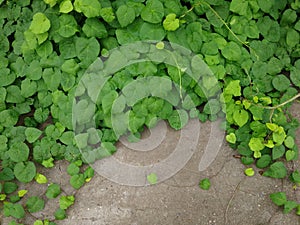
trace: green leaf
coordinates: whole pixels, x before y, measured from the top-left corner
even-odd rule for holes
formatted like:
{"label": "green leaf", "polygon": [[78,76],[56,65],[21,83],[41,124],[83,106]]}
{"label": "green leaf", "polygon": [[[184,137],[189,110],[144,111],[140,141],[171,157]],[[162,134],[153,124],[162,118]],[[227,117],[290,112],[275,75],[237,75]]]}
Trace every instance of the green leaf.
{"label": "green leaf", "polygon": [[88,18],[100,16],[101,5],[99,1],[97,0],[75,0],[74,5],[74,7],[76,11],[81,13],[81,12]]}
{"label": "green leaf", "polygon": [[272,164],[268,170],[263,173],[263,177],[264,176],[275,178],[282,178],[286,177],[287,173],[287,170],[285,166],[282,162],[276,162]]}
{"label": "green leaf", "polygon": [[3,190],[5,194],[10,194],[17,190],[18,189],[18,185],[16,183],[10,182],[5,182],[3,186]]}
{"label": "green leaf", "polygon": [[235,81],[230,81],[230,82],[226,87],[224,90],[224,94],[226,95],[241,96],[241,91],[240,80],[233,80]]}
{"label": "green leaf", "polygon": [[270,164],[272,160],[270,155],[266,154],[264,155],[262,155],[261,158],[258,159],[256,163],[256,166],[261,169],[264,168],[266,168]]}
{"label": "green leaf", "polygon": [[286,160],[289,161],[294,160],[296,155],[296,152],[292,150],[287,150],[289,151],[286,151],[285,157],[286,155]]}
{"label": "green leaf", "polygon": [[40,184],[46,184],[48,182],[47,177],[42,174],[38,173],[37,173],[35,177],[36,182]]}
{"label": "green leaf", "polygon": [[270,198],[273,202],[275,204],[278,206],[281,206],[286,204],[287,200],[286,194],[283,192],[276,192],[278,193],[274,193],[270,194]]}
{"label": "green leaf", "polygon": [[236,135],[233,133],[229,133],[231,134],[226,135],[226,138],[227,142],[234,144],[236,143]]}
{"label": "green leaf", "polygon": [[296,30],[290,29],[289,31],[288,29],[286,40],[287,45],[291,47],[295,47],[298,43],[299,44],[300,39],[300,35],[299,34]]}
{"label": "green leaf", "polygon": [[36,220],[33,225],[44,225],[43,221],[41,220]]}
{"label": "green leaf", "polygon": [[253,168],[248,168],[244,170],[245,175],[250,177],[255,175],[255,172]]}
{"label": "green leaf", "polygon": [[78,58],[82,61],[83,65],[81,66],[87,67],[92,63],[95,61],[99,54],[100,50],[100,45],[96,39],[96,38],[93,37],[88,39],[80,37],[81,38],[76,38],[75,45],[76,53]]}
{"label": "green leaf", "polygon": [[146,7],[144,7],[141,13],[141,17],[144,21],[152,23],[160,23],[162,20],[164,16],[164,8],[162,3],[158,0],[151,0],[147,1]]}
{"label": "green leaf", "polygon": [[61,196],[59,202],[60,208],[65,210],[69,208],[70,206],[74,204],[75,200],[75,197],[73,196]]}
{"label": "green leaf", "polygon": [[115,18],[115,17],[112,7],[104,7],[106,8],[102,8],[100,11],[100,14],[101,16],[104,20],[105,21],[109,23],[113,21]]}
{"label": "green leaf", "polygon": [[67,173],[71,176],[78,174],[79,174],[80,170],[80,168],[74,163],[72,163],[68,165],[67,169]]}
{"label": "green leaf", "polygon": [[157,183],[157,175],[154,173],[149,173],[151,174],[147,175],[147,179],[150,184],[152,185]]}
{"label": "green leaf", "polygon": [[45,14],[38,12],[33,17],[33,19],[29,28],[34,34],[41,34],[46,32],[50,29],[51,25],[50,21],[46,16]]}
{"label": "green leaf", "polygon": [[72,15],[66,14],[64,14],[59,17],[60,26],[58,32],[61,36],[67,38],[73,36],[78,30],[77,26],[78,26],[76,21],[74,17]]}
{"label": "green leaf", "polygon": [[70,183],[72,187],[78,190],[79,189],[83,186],[85,182],[84,175],[82,174],[76,174],[72,176],[71,175]]}
{"label": "green leaf", "polygon": [[7,168],[3,168],[3,169],[0,173],[0,180],[5,181],[9,181],[14,179],[14,177],[15,177],[13,172],[12,169],[5,167]]}
{"label": "green leaf", "polygon": [[286,214],[293,210],[294,209],[298,206],[298,203],[294,201],[286,201],[285,205],[284,203],[284,208],[283,213]]}
{"label": "green leaf", "polygon": [[286,137],[286,134],[283,128],[284,127],[279,127],[277,131],[275,132],[273,132],[272,137],[274,142],[276,142],[276,145],[281,145],[284,141]]}
{"label": "green leaf", "polygon": [[64,60],[66,61],[62,64],[61,69],[63,72],[67,73],[72,76],[67,76],[69,75],[63,76],[62,75],[61,80],[59,77],[58,81],[60,81],[62,85],[65,80],[66,82],[66,79],[63,79],[67,77],[72,79],[72,77],[77,73],[80,68],[75,59],[70,59],[68,60]]}
{"label": "green leaf", "polygon": [[247,111],[243,109],[239,109],[241,110],[235,110],[233,114],[233,118],[237,125],[240,127],[244,126],[248,121],[249,119],[249,115]]}
{"label": "green leaf", "polygon": [[34,142],[41,136],[43,132],[40,130],[36,128],[32,127],[28,127],[27,129],[26,127],[25,133],[26,139],[29,143],[33,143]]}
{"label": "green leaf", "polygon": [[173,112],[168,119],[168,121],[171,127],[175,129],[175,130],[179,130],[183,128],[188,122],[188,117],[189,119],[188,113],[184,110],[174,110]]}
{"label": "green leaf", "polygon": [[15,85],[9,85],[11,86],[7,87],[6,92],[7,90],[6,102],[9,103],[21,103],[25,101],[25,98],[21,95],[21,91],[19,87]]}
{"label": "green leaf", "polygon": [[279,76],[275,76],[272,80],[272,84],[276,90],[280,91],[281,92],[285,91],[286,90],[290,87],[290,83],[291,83],[289,79],[286,76],[282,75],[277,75]]}
{"label": "green leaf", "polygon": [[93,18],[90,18],[86,19],[85,23],[82,28],[82,29],[84,33],[87,37],[92,37],[103,38],[107,37],[108,34],[106,29],[105,25],[98,20],[99,19]]}
{"label": "green leaf", "polygon": [[178,29],[179,27],[179,19],[176,18],[176,14],[172,13],[170,14],[168,14],[163,22],[163,26],[165,30],[170,31],[174,31]]}
{"label": "green leaf", "polygon": [[293,67],[290,72],[290,77],[293,83],[294,84],[298,87],[300,87],[300,76],[299,78],[300,69],[298,68]]}
{"label": "green leaf", "polygon": [[297,170],[293,172],[292,173],[290,176],[291,181],[297,184],[300,184],[300,174],[298,170]]}
{"label": "green leaf", "polygon": [[4,110],[0,112],[0,124],[5,127],[11,127],[15,125],[18,121],[19,117],[18,119],[19,114],[14,110],[12,109],[6,109],[8,110]]}
{"label": "green leaf", "polygon": [[55,198],[59,195],[60,195],[61,191],[60,185],[56,184],[57,183],[53,183],[49,185],[46,192],[46,197],[50,199],[54,199]]}
{"label": "green leaf", "polygon": [[45,204],[44,200],[36,196],[32,196],[34,197],[30,197],[26,202],[26,206],[29,212],[32,213],[33,213],[43,210],[45,206]]}
{"label": "green leaf", "polygon": [[35,177],[36,173],[36,168],[33,162],[29,161],[30,162],[20,162],[15,165],[14,169],[14,173],[17,179],[22,182],[25,183],[31,182],[34,177]]}
{"label": "green leaf", "polygon": [[264,142],[263,144],[264,140],[265,139],[261,138],[252,137],[249,142],[249,144],[248,144],[251,150],[254,151],[260,151],[264,149],[265,147]]}
{"label": "green leaf", "polygon": [[72,11],[73,10],[73,6],[71,0],[65,0],[61,2],[59,6],[59,12],[64,13],[68,13]]}
{"label": "green leaf", "polygon": [[63,144],[68,145],[73,145],[74,139],[74,132],[70,131],[66,131],[68,132],[64,132],[59,139]]}
{"label": "green leaf", "polygon": [[63,220],[67,217],[66,213],[67,212],[63,209],[60,208],[56,210],[54,214],[56,220]]}
{"label": "green leaf", "polygon": [[25,214],[25,211],[21,204],[15,204],[7,202],[5,202],[4,205],[4,215],[8,217],[9,216],[11,216],[18,219],[24,218]]}
{"label": "green leaf", "polygon": [[294,147],[295,143],[294,138],[291,136],[287,136],[285,140],[284,141],[285,146],[288,148],[292,149]]}
{"label": "green leaf", "polygon": [[230,11],[234,12],[240,15],[246,16],[247,18],[251,18],[252,16],[252,15],[250,7],[249,2],[245,0],[233,0],[232,2],[231,0],[230,7]]}
{"label": "green leaf", "polygon": [[240,46],[234,42],[229,42],[221,51],[222,55],[227,59],[231,61],[239,61],[242,53],[241,50]]}
{"label": "green leaf", "polygon": [[199,187],[204,190],[209,190],[211,185],[210,180],[207,178],[205,178],[201,180],[199,184]]}
{"label": "green leaf", "polygon": [[132,23],[134,21],[135,17],[135,10],[133,8],[129,7],[126,5],[122,5],[117,9],[116,14],[117,18],[121,26],[121,27],[125,27]]}
{"label": "green leaf", "polygon": [[163,40],[165,36],[165,32],[163,28],[160,25],[156,24],[147,23],[143,23],[140,30],[140,36],[142,40],[154,40],[158,41]]}
{"label": "green leaf", "polygon": [[29,149],[27,145],[25,143],[21,142],[16,142],[14,143],[13,143],[8,152],[8,154],[10,158],[13,162],[20,162],[27,161],[29,156]]}
{"label": "green leaf", "polygon": [[37,83],[34,81],[29,80],[31,79],[26,78],[26,79],[22,81],[21,86],[21,95],[25,98],[26,98],[30,97],[36,93],[37,87]]}
{"label": "green leaf", "polygon": [[221,105],[219,101],[216,99],[210,99],[205,105],[203,111],[205,114],[209,114],[214,115],[218,113],[221,109]]}

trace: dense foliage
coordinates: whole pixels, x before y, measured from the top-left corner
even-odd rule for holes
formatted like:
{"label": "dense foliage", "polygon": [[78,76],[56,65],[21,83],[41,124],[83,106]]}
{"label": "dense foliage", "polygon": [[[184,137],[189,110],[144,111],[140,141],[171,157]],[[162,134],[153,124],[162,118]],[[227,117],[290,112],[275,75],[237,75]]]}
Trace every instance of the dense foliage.
{"label": "dense foliage", "polygon": [[[0,182],[0,196],[4,215],[14,217],[10,225],[21,223],[26,211],[33,213],[43,209],[45,205],[45,198],[34,196],[26,196],[27,190],[18,190],[18,182],[28,183],[34,180],[42,185],[48,183],[47,178],[37,170],[37,164],[50,168],[54,166],[55,160],[67,159],[70,163],[68,170],[71,185],[77,189],[90,180],[94,172],[90,167],[83,169],[82,165],[110,155],[116,151],[115,144],[120,135],[129,132],[132,140],[138,139],[145,126],[153,127],[159,119],[166,119],[172,128],[181,129],[190,118],[198,118],[203,122],[225,116],[227,122],[223,127],[227,132],[226,140],[239,155],[243,164],[248,165],[254,164],[261,169],[264,176],[276,178],[290,177],[291,182],[300,184],[299,171],[287,171],[286,162],[298,158],[298,149],[295,143],[295,132],[299,122],[291,116],[288,111],[292,101],[299,97],[300,77],[300,46],[299,41],[300,23],[298,19],[300,11],[300,0],[207,0],[146,0],[113,1],[101,0],[0,0],[0,157],[1,161]],[[100,56],[104,59],[111,56],[110,51],[116,47],[141,40],[155,40],[154,48],[164,50],[163,41],[174,43],[184,47],[203,59],[215,75],[214,79],[208,74],[198,69],[196,60],[191,66],[197,76],[192,79],[182,68],[161,63],[144,62],[131,65],[111,75],[96,101],[96,111],[90,109],[87,97],[92,97],[88,90],[78,91],[77,84],[90,65]],[[150,82],[149,95],[135,104],[125,92],[144,92],[144,89],[125,90],[119,99],[119,91],[129,83],[148,76],[164,77],[164,83]],[[116,98],[120,101],[116,110],[122,115],[127,113],[129,119],[128,124],[123,124],[117,136],[112,128],[111,109]],[[270,195],[274,203],[284,207],[284,212],[288,212],[297,207],[300,215],[299,203],[287,200],[285,194],[281,192]],[[66,218],[66,209],[74,203],[74,196],[60,196],[60,204],[54,216],[58,220]],[[49,184],[45,197],[51,199],[59,196],[62,190],[58,184]],[[75,136],[73,131],[72,106],[75,96],[77,100],[75,107],[83,115],[74,119],[80,134]],[[121,63],[124,58],[139,58],[134,51],[116,53],[115,63]],[[36,221],[35,225],[56,224],[45,218]],[[88,129],[83,125],[95,118],[97,127]],[[157,178],[154,173],[147,178],[150,183],[155,183]],[[244,174],[253,176],[253,169],[247,169]],[[158,96],[172,96],[168,102]],[[202,188],[208,189],[210,184],[207,179]],[[26,198],[25,202],[20,203],[21,198]],[[183,57],[176,60],[181,63]],[[185,92],[176,92],[177,88]],[[223,91],[218,93],[220,86]]]}

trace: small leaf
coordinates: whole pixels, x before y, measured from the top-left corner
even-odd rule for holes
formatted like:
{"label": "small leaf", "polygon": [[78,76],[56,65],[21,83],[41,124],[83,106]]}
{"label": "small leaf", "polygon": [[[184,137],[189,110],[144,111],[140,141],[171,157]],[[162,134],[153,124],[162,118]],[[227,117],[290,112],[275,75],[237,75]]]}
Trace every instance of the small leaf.
{"label": "small leaf", "polygon": [[231,134],[226,135],[226,138],[227,142],[234,144],[236,143],[236,135],[233,133],[229,133]]}
{"label": "small leaf", "polygon": [[294,138],[291,136],[287,136],[285,140],[284,141],[285,146],[288,148],[292,149],[294,147],[295,143]]}
{"label": "small leaf", "polygon": [[72,176],[70,180],[70,184],[71,184],[73,188],[78,189],[84,185],[85,181],[84,175],[82,174],[76,174]]}
{"label": "small leaf", "polygon": [[141,17],[144,21],[152,23],[160,23],[162,20],[164,16],[164,7],[162,3],[158,0],[151,0],[147,1],[146,7],[144,7],[141,13]]}
{"label": "small leaf", "polygon": [[59,208],[59,209],[56,210],[54,214],[56,220],[63,220],[67,217],[66,213],[64,209]]}
{"label": "small leaf", "polygon": [[28,190],[19,190],[18,192],[18,196],[21,197],[23,197],[27,194]]}
{"label": "small leaf", "polygon": [[33,143],[34,142],[41,136],[42,132],[42,131],[36,128],[32,127],[28,127],[27,129],[26,127],[25,133],[26,139],[29,143]]}
{"label": "small leaf", "polygon": [[134,8],[129,7],[126,5],[121,5],[117,10],[116,12],[117,18],[121,26],[121,27],[125,27],[132,23],[134,21],[135,17],[135,12]]}
{"label": "small leaf", "polygon": [[246,168],[244,172],[245,174],[245,175],[250,177],[253,176],[254,176],[255,172],[253,168],[247,168],[247,170]]}
{"label": "small leaf", "polygon": [[59,201],[60,208],[65,210],[69,208],[70,206],[74,204],[75,200],[75,197],[73,196],[62,196]]}
{"label": "small leaf", "polygon": [[298,206],[298,203],[294,201],[288,201],[284,204],[284,208],[283,213],[286,214],[290,212],[292,210]]}
{"label": "small leaf", "polygon": [[266,154],[267,155],[264,155],[257,160],[256,165],[257,167],[263,169],[261,168],[266,168],[270,164],[272,160],[270,155]]}
{"label": "small leaf", "polygon": [[71,176],[72,176],[79,173],[80,172],[80,168],[74,163],[71,163],[67,168],[67,173]]}
{"label": "small leaf", "polygon": [[290,161],[294,159],[296,155],[296,152],[292,150],[290,150],[286,151],[286,155],[285,153],[286,159],[288,161]]}
{"label": "small leaf", "polygon": [[5,194],[10,194],[17,190],[18,186],[18,185],[12,182],[5,182],[3,186],[3,190]]}
{"label": "small leaf", "polygon": [[42,174],[38,173],[37,173],[35,177],[36,182],[40,184],[44,184],[48,182],[47,178],[45,178],[47,177]]}
{"label": "small leaf", "polygon": [[265,139],[261,138],[252,137],[250,140],[249,144],[248,144],[251,150],[254,151],[260,151],[264,149],[265,147],[264,143],[263,145],[264,140]]}
{"label": "small leaf", "polygon": [[179,27],[179,19],[176,18],[176,14],[172,13],[168,15],[167,15],[164,21],[163,22],[163,26],[165,30],[170,31],[174,31],[178,29]]}
{"label": "small leaf", "polygon": [[29,212],[32,213],[33,213],[43,210],[45,206],[45,204],[44,200],[36,196],[32,196],[34,197],[30,197],[26,202],[26,205]]}
{"label": "small leaf", "polygon": [[199,184],[199,187],[204,190],[209,190],[211,185],[210,180],[207,178],[205,178],[201,180]]}
{"label": "small leaf", "polygon": [[59,12],[64,13],[68,13],[72,11],[73,10],[73,6],[71,0],[65,0],[61,2],[59,7],[59,9],[60,7]]}
{"label": "small leaf", "polygon": [[17,163],[14,168],[14,173],[17,179],[22,182],[25,183],[31,182],[34,177],[35,177],[36,173],[36,168],[33,162],[30,161],[25,163],[21,162]]}
{"label": "small leaf", "polygon": [[286,177],[287,173],[287,170],[285,166],[282,162],[276,162],[272,164],[268,170],[263,173],[263,177],[264,176],[275,178],[280,178],[278,179]]}
{"label": "small leaf", "polygon": [[152,185],[157,183],[157,175],[154,173],[149,173],[151,174],[147,175],[147,179],[150,184]]}
{"label": "small leaf", "polygon": [[238,110],[234,111],[233,116],[234,121],[236,122],[238,126],[242,127],[243,126],[248,122],[249,116],[247,111],[242,109],[240,110]]}
{"label": "small leaf", "polygon": [[50,25],[50,21],[45,15],[45,14],[38,12],[40,13],[36,13],[33,17],[33,19],[29,28],[34,34],[41,34],[46,32],[50,29],[51,23]]}
{"label": "small leaf", "polygon": [[54,199],[55,198],[61,193],[61,189],[59,185],[55,183],[51,184],[50,184],[47,189],[46,193],[46,197],[50,199]]}
{"label": "small leaf", "polygon": [[278,205],[276,206],[281,206],[285,204],[286,204],[287,200],[286,195],[284,192],[276,192],[278,193],[274,193],[270,194],[270,197],[274,204]]}

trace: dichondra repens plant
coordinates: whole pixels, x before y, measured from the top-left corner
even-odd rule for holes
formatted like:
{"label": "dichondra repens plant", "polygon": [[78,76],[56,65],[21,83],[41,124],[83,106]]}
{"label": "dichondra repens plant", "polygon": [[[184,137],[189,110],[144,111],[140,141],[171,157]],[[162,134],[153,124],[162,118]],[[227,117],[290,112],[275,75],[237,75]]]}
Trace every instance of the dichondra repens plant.
{"label": "dichondra repens plant", "polygon": [[[151,86],[156,93],[172,96],[172,103],[155,96],[148,96],[132,106],[130,102],[120,99],[120,112],[129,108],[129,122],[122,129],[132,139],[138,139],[144,127],[153,127],[159,119],[166,119],[174,129],[181,129],[190,118],[199,118],[203,123],[207,120],[215,121],[220,117],[225,117],[226,140],[246,166],[255,164],[262,171],[262,175],[280,179],[289,177],[291,184],[300,185],[299,171],[288,171],[286,164],[298,158],[298,148],[295,142],[295,133],[299,122],[290,115],[288,109],[299,96],[300,80],[300,20],[300,0],[235,0],[231,1],[221,0],[131,0],[127,1],[87,0],[0,0],[0,150],[1,168],[0,175],[1,207],[5,216],[12,218],[10,225],[22,223],[27,212],[33,213],[44,209],[47,199],[60,198],[58,208],[52,218],[36,219],[34,225],[51,224],[67,217],[66,211],[75,201],[74,196],[63,196],[59,184],[49,182],[45,176],[39,172],[38,165],[48,168],[53,167],[56,160],[64,159],[70,162],[67,170],[72,187],[78,189],[92,178],[94,172],[92,168],[83,165],[113,154],[116,150],[115,144],[119,139],[112,129],[111,108],[120,91],[128,83],[150,75],[167,78],[164,84],[152,82]],[[89,67],[98,57],[108,58],[111,50],[121,45],[146,40],[156,41],[153,47],[164,50],[163,41],[179,44],[204,60],[214,74],[216,80],[200,70],[198,80],[191,79],[183,68],[152,62],[143,62],[123,68],[111,76],[99,95],[96,110],[89,110],[88,101],[78,95],[76,109],[83,113],[82,117],[74,119],[79,126],[94,118],[96,122],[96,128],[86,129],[81,125],[81,135],[74,135],[72,123],[72,106],[76,88],[80,79]],[[271,199],[277,206],[283,206],[284,214],[296,208],[298,215],[300,211],[299,203],[287,199],[284,192],[270,194]],[[18,187],[19,183],[37,182],[48,187],[44,197],[32,196]],[[155,183],[157,178],[154,173],[148,176],[149,183]],[[245,174],[252,177],[254,170],[245,168]],[[173,82],[179,86],[179,94],[175,94]],[[211,184],[207,181],[201,185],[207,190]],[[128,51],[126,57],[132,58],[137,57]],[[222,93],[218,93],[214,86],[222,87]],[[116,56],[116,64],[123,59]],[[197,71],[197,63],[191,67]],[[136,89],[136,93],[145,91]],[[79,148],[86,149],[83,153]]]}

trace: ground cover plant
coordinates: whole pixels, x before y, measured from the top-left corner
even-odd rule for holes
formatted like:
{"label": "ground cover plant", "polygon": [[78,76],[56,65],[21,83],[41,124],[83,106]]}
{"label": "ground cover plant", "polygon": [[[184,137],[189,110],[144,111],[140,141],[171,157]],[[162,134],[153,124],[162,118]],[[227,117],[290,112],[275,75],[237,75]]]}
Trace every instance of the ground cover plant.
{"label": "ground cover plant", "polygon": [[[300,172],[287,170],[286,164],[298,158],[298,149],[295,143],[295,132],[299,124],[289,113],[289,106],[299,97],[300,77],[300,20],[300,0],[235,0],[231,1],[217,0],[131,0],[127,1],[85,0],[0,0],[0,154],[1,164],[0,173],[1,209],[4,215],[12,218],[10,224],[22,224],[26,212],[33,213],[44,209],[47,199],[60,198],[54,221],[47,218],[35,221],[35,225],[52,224],[67,217],[66,211],[75,201],[74,196],[62,196],[60,185],[50,184],[45,176],[39,172],[37,165],[51,169],[57,160],[69,160],[68,172],[72,186],[77,190],[91,179],[94,173],[93,168],[83,165],[113,154],[116,150],[115,144],[121,134],[129,132],[132,140],[138,139],[144,127],[153,127],[159,119],[168,120],[170,126],[177,130],[182,128],[190,118],[198,118],[203,122],[209,120],[214,121],[221,117],[227,119],[222,128],[227,132],[226,139],[246,167],[245,175],[254,176],[254,166],[260,169],[263,176],[281,179],[289,177],[292,185],[300,185]],[[96,100],[96,111],[89,110],[87,97],[91,97],[89,90],[75,91],[80,79],[97,57],[108,58],[111,50],[119,46],[142,40],[154,40],[153,48],[165,50],[164,41],[180,45],[202,58],[215,75],[215,79],[197,68],[199,62],[192,62],[191,67],[198,76],[193,80],[182,68],[161,63],[147,62],[129,66],[112,75]],[[164,77],[165,83],[152,83],[152,94],[132,106],[129,99],[121,99],[117,109],[119,113],[127,111],[130,121],[121,127],[118,136],[113,132],[111,120],[111,108],[120,91],[126,84],[150,76]],[[296,208],[296,213],[300,216],[300,203],[287,199],[284,192],[270,194],[270,199],[286,213]],[[45,197],[27,196],[27,190],[18,189],[19,182],[28,183],[33,181],[48,186]],[[74,119],[81,134],[75,136],[73,130],[72,110],[74,97],[77,101],[75,107],[84,115]],[[91,118],[95,119],[97,127],[93,129],[85,129],[85,125]],[[211,183],[207,179],[200,182],[201,189],[209,189]],[[153,184],[157,182],[156,174],[149,174],[148,181]],[[171,103],[156,96],[161,95],[172,96]],[[126,57],[138,57],[126,51]]]}

